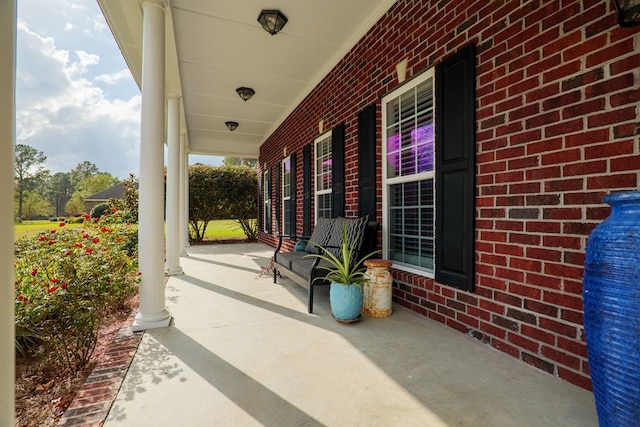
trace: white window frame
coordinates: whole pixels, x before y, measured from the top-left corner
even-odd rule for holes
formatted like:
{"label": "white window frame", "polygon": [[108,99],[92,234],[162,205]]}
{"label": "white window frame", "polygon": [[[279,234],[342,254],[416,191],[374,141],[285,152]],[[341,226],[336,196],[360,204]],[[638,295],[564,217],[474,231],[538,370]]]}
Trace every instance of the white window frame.
{"label": "white window frame", "polygon": [[437,166],[435,163],[435,144],[434,147],[434,164],[433,171],[417,173],[412,175],[399,176],[390,178],[387,177],[388,172],[387,157],[387,104],[396,99],[408,91],[413,89],[430,78],[433,82],[433,107],[434,117],[433,121],[434,127],[434,140],[435,138],[435,105],[436,101],[435,90],[435,68],[431,68],[384,96],[381,101],[382,107],[382,212],[382,226],[383,232],[382,247],[383,249],[382,254],[385,259],[390,259],[389,249],[390,239],[390,215],[389,211],[390,205],[390,186],[410,182],[416,182],[428,179],[432,179],[434,183],[434,197],[433,208],[434,216],[433,220],[434,224],[434,257],[432,270],[393,260],[393,267],[400,270],[432,278],[435,276],[435,218],[436,214],[435,207],[435,174]]}
{"label": "white window frame", "polygon": [[[286,219],[285,204],[286,200],[290,202],[293,189],[292,179],[291,174],[292,169],[291,160],[291,155],[282,160],[281,165],[281,193],[282,197],[280,209],[282,221],[282,233],[286,235],[285,223]],[[285,166],[288,161],[289,165],[288,173],[289,183],[286,182],[285,177],[287,174],[287,170]],[[288,183],[288,194],[285,192],[285,188],[287,188]]]}
{"label": "white window frame", "polygon": [[[329,152],[332,160],[333,156],[331,147],[332,141],[331,142],[332,131],[330,130],[321,135],[314,140],[314,223],[318,223],[319,205],[318,201],[320,196],[328,195],[332,194],[333,183],[331,178],[329,189],[318,190],[319,182],[319,178],[322,173],[322,168],[318,167],[318,152],[319,154],[318,145],[328,140],[329,148]],[[333,164],[329,173],[332,174]]]}

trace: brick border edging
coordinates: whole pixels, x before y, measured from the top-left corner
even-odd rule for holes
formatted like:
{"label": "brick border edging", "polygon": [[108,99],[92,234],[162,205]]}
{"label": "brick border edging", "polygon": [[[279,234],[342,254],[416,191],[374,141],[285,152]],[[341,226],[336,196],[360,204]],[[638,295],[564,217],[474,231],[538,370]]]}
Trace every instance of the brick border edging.
{"label": "brick border edging", "polygon": [[131,328],[138,310],[133,310],[114,339],[109,345],[102,359],[87,378],[70,405],[65,412],[57,425],[67,427],[71,426],[96,427],[102,426],[121,387],[123,381],[143,336],[143,332],[133,332]]}

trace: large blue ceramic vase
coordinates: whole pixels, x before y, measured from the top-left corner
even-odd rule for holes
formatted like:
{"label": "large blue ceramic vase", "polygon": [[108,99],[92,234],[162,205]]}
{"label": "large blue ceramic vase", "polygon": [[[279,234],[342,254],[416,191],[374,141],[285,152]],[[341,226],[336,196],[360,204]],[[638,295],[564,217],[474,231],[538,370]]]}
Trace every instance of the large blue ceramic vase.
{"label": "large blue ceramic vase", "polygon": [[583,284],[584,322],[589,364],[600,427],[640,426],[640,191],[610,194],[603,200],[612,207],[610,216],[591,232],[587,245]]}
{"label": "large blue ceramic vase", "polygon": [[333,316],[336,320],[343,321],[353,321],[359,319],[363,304],[363,291],[362,286],[350,285],[345,285],[333,282],[330,284],[330,304]]}

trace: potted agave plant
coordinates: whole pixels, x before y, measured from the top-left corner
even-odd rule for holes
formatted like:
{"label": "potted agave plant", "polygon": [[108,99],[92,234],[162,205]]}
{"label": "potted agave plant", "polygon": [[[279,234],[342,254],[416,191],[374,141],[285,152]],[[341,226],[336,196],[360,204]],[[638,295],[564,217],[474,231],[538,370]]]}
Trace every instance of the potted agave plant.
{"label": "potted agave plant", "polygon": [[356,259],[357,251],[348,243],[346,227],[343,227],[343,240],[339,247],[339,257],[325,247],[311,242],[320,249],[322,253],[307,255],[311,257],[316,257],[327,262],[330,266],[321,266],[317,268],[327,270],[326,275],[320,278],[330,282],[330,304],[333,317],[337,320],[343,322],[350,322],[359,320],[363,302],[363,285],[366,280],[363,262],[380,251],[374,251]]}

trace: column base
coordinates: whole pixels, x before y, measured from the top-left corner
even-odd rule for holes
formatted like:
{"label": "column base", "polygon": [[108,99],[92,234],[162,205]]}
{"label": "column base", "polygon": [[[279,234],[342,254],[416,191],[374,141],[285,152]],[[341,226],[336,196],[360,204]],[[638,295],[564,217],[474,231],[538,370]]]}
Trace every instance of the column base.
{"label": "column base", "polygon": [[189,256],[186,250],[180,252],[180,257],[187,257]]}
{"label": "column base", "polygon": [[135,319],[132,325],[132,331],[136,332],[141,331],[152,329],[164,328],[169,326],[172,318],[170,312],[165,309],[161,312],[156,314],[150,315],[143,315],[139,312],[135,317]]}
{"label": "column base", "polygon": [[169,276],[175,276],[184,274],[184,272],[181,266],[176,266],[178,267],[169,267],[165,268],[165,274]]}

